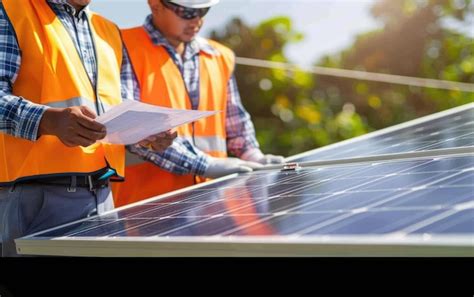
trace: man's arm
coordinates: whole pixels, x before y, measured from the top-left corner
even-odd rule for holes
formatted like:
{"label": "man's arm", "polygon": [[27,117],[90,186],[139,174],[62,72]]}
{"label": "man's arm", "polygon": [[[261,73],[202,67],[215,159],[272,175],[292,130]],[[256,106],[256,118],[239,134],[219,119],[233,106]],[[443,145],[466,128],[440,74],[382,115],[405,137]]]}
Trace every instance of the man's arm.
{"label": "man's arm", "polygon": [[105,127],[97,122],[93,121],[95,114],[86,107],[52,108],[42,105],[33,103],[24,98],[12,94],[12,86],[17,78],[21,63],[21,56],[18,44],[13,30],[4,12],[2,4],[0,11],[0,132],[28,140],[35,141],[42,135],[53,135],[58,137],[66,146],[88,146],[92,144],[96,141],[105,137]]}
{"label": "man's arm", "polygon": [[21,55],[17,41],[6,15],[4,14],[3,5],[1,4],[0,15],[0,133],[5,133],[17,137],[33,141],[37,140],[40,122],[43,115],[48,107],[41,105],[35,104],[23,98],[12,95],[12,86],[16,79],[20,68],[21,60]]}
{"label": "man's arm", "polygon": [[203,175],[208,166],[208,159],[205,153],[198,149],[186,140],[178,137],[175,140],[172,145],[163,152],[159,153],[139,145],[134,145],[128,146],[129,151],[158,166],[162,169],[178,175],[192,174],[199,175]]}
{"label": "man's arm", "polygon": [[232,76],[228,83],[227,100],[227,116],[226,120],[227,142],[228,151],[243,160],[247,161],[256,162],[264,165],[269,164],[279,164],[284,162],[284,157],[268,154],[263,154],[260,149],[255,134],[255,130],[252,122],[250,116],[243,106],[234,76]]}
{"label": "man's arm", "polygon": [[227,89],[227,116],[226,121],[227,143],[227,148],[229,152],[238,157],[242,156],[247,151],[254,149],[258,149],[259,145],[255,135],[255,129],[250,116],[243,106],[234,75],[233,75],[228,82]]}

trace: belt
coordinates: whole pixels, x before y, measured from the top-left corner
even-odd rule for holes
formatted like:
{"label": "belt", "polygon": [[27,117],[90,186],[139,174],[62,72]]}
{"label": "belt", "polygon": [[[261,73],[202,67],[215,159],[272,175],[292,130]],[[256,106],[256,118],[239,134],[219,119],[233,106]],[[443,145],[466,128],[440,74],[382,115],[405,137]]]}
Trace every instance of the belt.
{"label": "belt", "polygon": [[74,192],[76,187],[87,188],[92,191],[101,188],[106,188],[109,184],[109,178],[99,180],[97,175],[82,175],[80,176],[70,176],[54,177],[50,177],[34,179],[27,180],[17,183],[20,184],[39,184],[44,185],[67,186],[69,192]]}

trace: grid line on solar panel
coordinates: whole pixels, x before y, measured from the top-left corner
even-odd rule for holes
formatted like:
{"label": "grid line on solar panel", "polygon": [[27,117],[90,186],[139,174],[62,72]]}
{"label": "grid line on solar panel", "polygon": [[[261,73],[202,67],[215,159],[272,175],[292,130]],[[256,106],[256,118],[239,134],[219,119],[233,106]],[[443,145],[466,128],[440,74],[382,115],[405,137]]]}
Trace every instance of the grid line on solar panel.
{"label": "grid line on solar panel", "polygon": [[473,202],[469,202],[467,203],[453,206],[452,209],[448,209],[448,210],[437,215],[426,219],[411,226],[409,226],[404,229],[399,231],[399,232],[404,233],[412,233],[424,227],[426,227],[451,216],[456,214],[463,210],[470,209],[474,209],[474,204]]}
{"label": "grid line on solar panel", "polygon": [[[295,162],[302,162],[314,160],[322,160],[366,156],[385,153],[404,152],[427,150],[457,147],[469,147],[474,146],[474,141],[470,138],[464,138],[470,135],[474,129],[474,105],[470,104],[450,112],[445,112],[419,119],[362,136],[308,152],[288,158],[288,161]],[[395,147],[393,146],[406,141],[404,140],[410,140],[411,145],[406,143]]]}
{"label": "grid line on solar panel", "polygon": [[455,233],[460,231],[458,230],[469,230],[468,233],[474,233],[474,225],[472,219],[474,216],[474,209],[468,209],[466,210],[461,210],[456,216],[449,216],[444,218],[425,226],[411,232],[412,234],[421,233],[426,233],[430,231],[433,233],[441,234],[442,233]]}

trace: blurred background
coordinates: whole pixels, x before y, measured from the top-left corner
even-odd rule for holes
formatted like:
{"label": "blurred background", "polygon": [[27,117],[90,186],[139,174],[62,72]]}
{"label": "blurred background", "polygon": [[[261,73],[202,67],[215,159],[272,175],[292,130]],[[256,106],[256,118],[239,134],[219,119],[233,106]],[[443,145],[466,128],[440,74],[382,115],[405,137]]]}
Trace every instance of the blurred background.
{"label": "blurred background", "polygon": [[[238,57],[290,64],[263,63],[265,67],[253,60],[240,60],[235,72],[243,103],[251,115],[257,131],[257,137],[264,152],[289,156],[387,127],[413,119],[474,101],[473,85],[474,81],[474,4],[472,0],[260,0],[222,0],[207,14],[201,36],[214,39],[232,48]],[[141,25],[149,11],[146,0],[95,0],[90,8],[114,21],[123,28]],[[369,79],[357,79],[352,72],[342,75],[321,75],[325,68],[342,69],[406,76],[402,81],[416,81],[410,77],[434,79],[431,88],[412,86],[401,83],[379,82]],[[465,83],[467,90],[455,84],[447,86],[442,80]]]}

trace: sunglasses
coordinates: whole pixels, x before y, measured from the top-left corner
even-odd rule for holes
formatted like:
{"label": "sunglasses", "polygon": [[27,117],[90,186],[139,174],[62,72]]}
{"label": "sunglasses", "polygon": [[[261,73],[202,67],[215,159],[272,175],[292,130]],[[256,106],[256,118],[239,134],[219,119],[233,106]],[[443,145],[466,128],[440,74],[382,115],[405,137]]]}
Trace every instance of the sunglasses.
{"label": "sunglasses", "polygon": [[210,9],[210,7],[204,8],[190,8],[171,3],[166,0],[161,0],[161,2],[164,6],[172,11],[178,16],[183,19],[188,20],[193,19],[199,16],[199,17],[203,17],[207,14]]}

